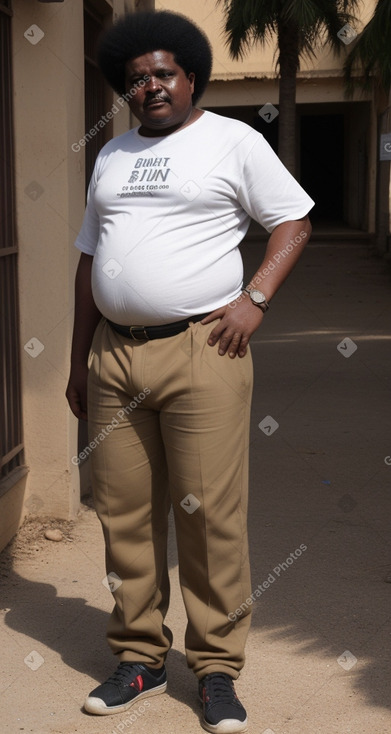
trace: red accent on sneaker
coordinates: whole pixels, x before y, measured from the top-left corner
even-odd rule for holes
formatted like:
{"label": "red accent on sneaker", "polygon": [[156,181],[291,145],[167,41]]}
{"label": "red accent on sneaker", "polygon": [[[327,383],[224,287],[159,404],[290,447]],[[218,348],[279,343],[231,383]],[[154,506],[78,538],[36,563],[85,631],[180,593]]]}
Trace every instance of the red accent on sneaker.
{"label": "red accent on sneaker", "polygon": [[144,684],[142,675],[139,674],[132,683],[129,684],[130,686],[135,688],[140,692],[143,690]]}

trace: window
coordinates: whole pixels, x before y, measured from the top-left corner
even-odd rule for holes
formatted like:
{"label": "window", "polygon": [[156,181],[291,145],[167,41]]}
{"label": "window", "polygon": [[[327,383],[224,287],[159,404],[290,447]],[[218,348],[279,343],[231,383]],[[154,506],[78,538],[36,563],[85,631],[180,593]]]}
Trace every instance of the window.
{"label": "window", "polygon": [[19,328],[17,251],[15,217],[15,203],[13,165],[13,126],[12,101],[11,1],[0,0],[0,134],[1,138],[0,151],[0,407],[0,480],[10,475],[12,471],[23,463],[21,404]]}

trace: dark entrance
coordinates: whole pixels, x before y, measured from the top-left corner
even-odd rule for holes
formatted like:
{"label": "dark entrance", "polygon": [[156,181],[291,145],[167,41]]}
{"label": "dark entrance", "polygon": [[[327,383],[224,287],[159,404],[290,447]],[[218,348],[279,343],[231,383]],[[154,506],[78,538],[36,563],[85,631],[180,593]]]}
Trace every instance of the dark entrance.
{"label": "dark entrance", "polygon": [[300,172],[300,183],[315,201],[315,206],[311,214],[311,219],[318,223],[326,220],[328,224],[336,224],[344,222],[344,114],[313,114],[301,116],[300,133],[300,149],[301,153]]}

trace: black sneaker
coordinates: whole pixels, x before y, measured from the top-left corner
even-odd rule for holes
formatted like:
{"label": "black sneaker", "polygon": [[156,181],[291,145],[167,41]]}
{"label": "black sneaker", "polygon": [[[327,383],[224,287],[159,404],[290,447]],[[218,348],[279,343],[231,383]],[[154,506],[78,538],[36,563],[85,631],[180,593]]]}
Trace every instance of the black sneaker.
{"label": "black sneaker", "polygon": [[200,698],[203,704],[203,712],[204,718],[202,724],[207,731],[216,734],[235,734],[238,732],[245,732],[247,729],[247,718],[246,711],[236,695],[232,678],[228,675],[224,673],[212,673],[205,676],[199,683],[199,692]]}
{"label": "black sneaker", "polygon": [[113,675],[102,684],[93,690],[85,700],[84,707],[87,712],[100,715],[107,715],[124,712],[141,699],[162,693],[166,690],[167,682],[165,667],[163,666],[158,675],[153,674],[145,665],[139,663],[121,662]]}

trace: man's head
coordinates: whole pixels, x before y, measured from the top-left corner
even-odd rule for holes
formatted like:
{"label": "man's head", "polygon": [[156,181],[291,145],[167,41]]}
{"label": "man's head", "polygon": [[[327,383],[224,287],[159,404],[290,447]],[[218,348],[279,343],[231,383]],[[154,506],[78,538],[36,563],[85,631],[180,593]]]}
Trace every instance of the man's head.
{"label": "man's head", "polygon": [[165,51],[171,53],[175,64],[181,68],[186,76],[193,75],[194,87],[192,98],[193,105],[201,98],[209,80],[212,63],[212,54],[210,44],[202,31],[184,16],[167,11],[147,11],[125,15],[103,34],[100,44],[98,54],[99,65],[108,82],[116,92],[123,96],[127,90],[126,78],[128,62],[154,52]]}
{"label": "man's head", "polygon": [[137,57],[126,62],[125,69],[125,84],[128,103],[131,110],[141,123],[139,131],[142,135],[156,136],[169,134],[188,124],[194,116],[192,97],[194,90],[194,73],[190,72],[187,76],[183,68],[176,63],[172,53],[164,50],[156,50]]}

